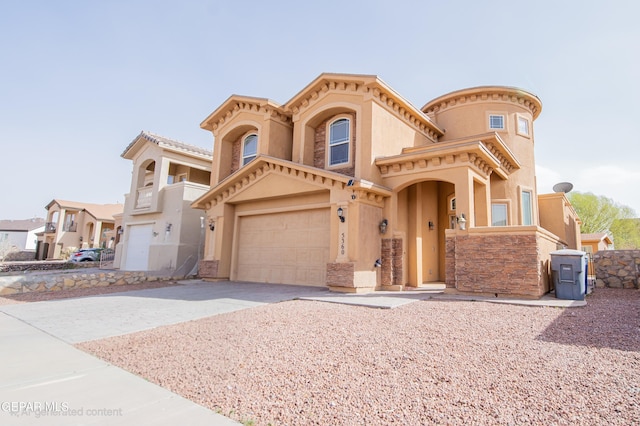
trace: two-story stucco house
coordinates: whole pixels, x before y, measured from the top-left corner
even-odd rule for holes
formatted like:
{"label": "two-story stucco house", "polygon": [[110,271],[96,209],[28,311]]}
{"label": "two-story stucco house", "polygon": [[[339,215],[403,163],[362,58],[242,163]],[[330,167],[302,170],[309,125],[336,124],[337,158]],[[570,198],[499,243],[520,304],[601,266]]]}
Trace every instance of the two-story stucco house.
{"label": "two-story stucco house", "polygon": [[134,162],[130,192],[125,197],[124,211],[118,222],[120,235],[116,247],[114,266],[123,270],[160,271],[173,275],[188,275],[197,265],[202,254],[204,241],[204,212],[191,207],[191,203],[209,189],[212,154],[209,150],[169,139],[143,130],[127,147],[121,156]]}
{"label": "two-story stucco house", "polygon": [[59,259],[64,258],[64,252],[80,248],[107,247],[114,230],[115,222],[114,216],[122,212],[123,204],[94,204],[54,199],[46,206],[47,216],[44,232],[40,238],[37,259]]}
{"label": "two-story stucco house", "polygon": [[418,287],[426,283],[445,283],[452,291],[539,296],[549,291],[548,267],[550,251],[571,244],[540,226],[540,217],[547,213],[539,210],[534,157],[534,121],[541,112],[541,102],[535,95],[516,88],[492,86],[461,90],[436,98],[418,109],[374,75],[321,74],[284,105],[265,99],[232,95],[202,122],[201,127],[214,133],[214,147],[211,189],[193,203],[194,207],[205,210],[207,226],[205,250],[199,273],[202,278],[325,286],[335,291],[352,292]]}

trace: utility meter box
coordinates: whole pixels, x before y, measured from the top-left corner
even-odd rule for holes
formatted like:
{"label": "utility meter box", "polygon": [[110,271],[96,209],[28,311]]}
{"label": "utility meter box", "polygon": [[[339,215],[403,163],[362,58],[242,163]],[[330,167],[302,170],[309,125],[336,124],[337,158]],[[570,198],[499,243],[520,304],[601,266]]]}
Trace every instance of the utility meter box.
{"label": "utility meter box", "polygon": [[587,253],[579,250],[564,249],[555,251],[550,253],[551,257],[552,280],[554,285],[556,298],[560,299],[577,300],[584,300],[586,294],[588,262]]}

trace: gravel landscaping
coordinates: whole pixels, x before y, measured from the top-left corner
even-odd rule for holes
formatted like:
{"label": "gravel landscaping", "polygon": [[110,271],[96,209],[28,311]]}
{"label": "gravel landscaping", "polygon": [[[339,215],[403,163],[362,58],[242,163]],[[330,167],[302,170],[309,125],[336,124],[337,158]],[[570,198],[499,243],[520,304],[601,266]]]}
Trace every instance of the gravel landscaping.
{"label": "gravel landscaping", "polygon": [[604,289],[589,296],[587,307],[565,309],[429,299],[389,310],[299,300],[273,304],[119,337],[83,343],[76,346],[228,417],[253,425],[403,425],[460,424],[621,425],[640,424],[640,290]]}

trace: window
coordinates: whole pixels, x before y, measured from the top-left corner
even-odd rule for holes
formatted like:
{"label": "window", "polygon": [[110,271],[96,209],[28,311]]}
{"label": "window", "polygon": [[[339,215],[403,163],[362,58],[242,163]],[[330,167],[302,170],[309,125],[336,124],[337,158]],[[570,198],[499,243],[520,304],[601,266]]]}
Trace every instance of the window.
{"label": "window", "polygon": [[342,118],[331,123],[329,131],[329,165],[332,166],[349,163],[350,131],[350,119]]}
{"label": "window", "polygon": [[518,116],[518,129],[517,133],[523,135],[528,136],[529,134],[529,122],[526,118]]}
{"label": "window", "polygon": [[508,222],[507,221],[507,204],[501,203],[492,203],[492,226],[507,226]]}
{"label": "window", "polygon": [[490,115],[489,118],[489,125],[490,129],[504,129],[504,116],[502,115]]}
{"label": "window", "polygon": [[532,214],[532,195],[531,191],[522,191],[522,225],[533,225]]}
{"label": "window", "polygon": [[244,139],[243,145],[242,158],[242,165],[245,165],[251,161],[256,158],[257,152],[257,143],[258,139],[257,135],[253,134],[248,136]]}

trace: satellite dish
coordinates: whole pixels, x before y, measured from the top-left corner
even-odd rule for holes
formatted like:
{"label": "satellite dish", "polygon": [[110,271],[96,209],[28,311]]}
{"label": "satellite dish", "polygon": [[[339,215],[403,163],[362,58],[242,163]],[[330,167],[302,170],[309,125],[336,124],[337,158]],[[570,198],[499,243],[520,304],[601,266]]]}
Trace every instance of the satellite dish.
{"label": "satellite dish", "polygon": [[573,184],[572,184],[568,182],[560,182],[553,186],[553,191],[556,192],[561,192],[566,193],[570,192],[573,188]]}

